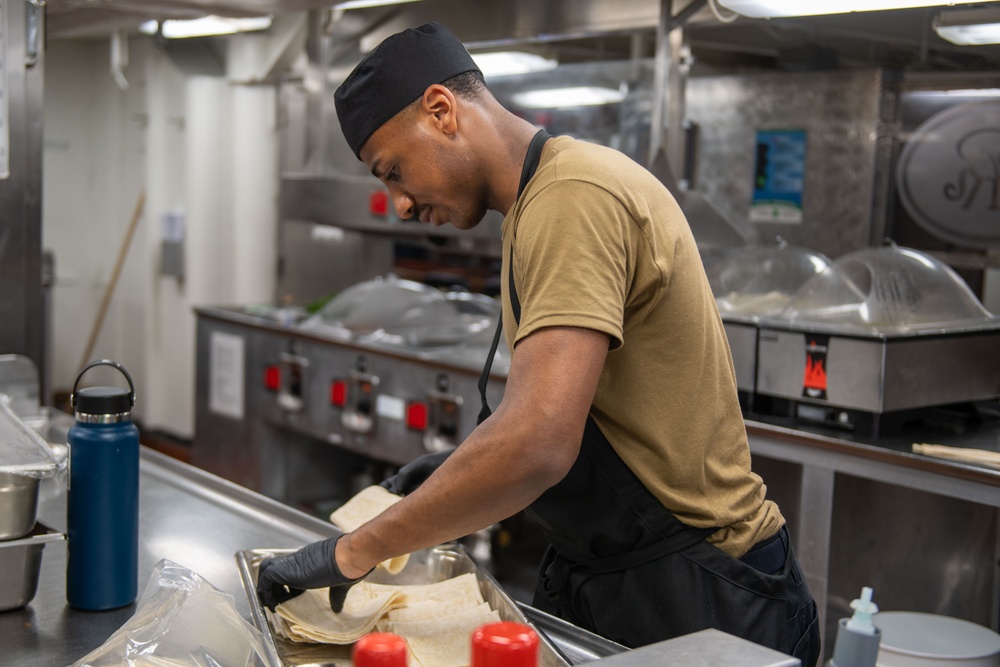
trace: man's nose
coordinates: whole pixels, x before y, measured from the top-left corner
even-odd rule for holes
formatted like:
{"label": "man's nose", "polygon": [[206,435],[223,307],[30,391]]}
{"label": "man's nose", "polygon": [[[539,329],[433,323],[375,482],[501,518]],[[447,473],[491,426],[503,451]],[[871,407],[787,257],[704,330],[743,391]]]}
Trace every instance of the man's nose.
{"label": "man's nose", "polygon": [[390,194],[395,210],[400,219],[407,220],[411,218],[415,212],[415,204],[414,199],[397,188],[391,188]]}

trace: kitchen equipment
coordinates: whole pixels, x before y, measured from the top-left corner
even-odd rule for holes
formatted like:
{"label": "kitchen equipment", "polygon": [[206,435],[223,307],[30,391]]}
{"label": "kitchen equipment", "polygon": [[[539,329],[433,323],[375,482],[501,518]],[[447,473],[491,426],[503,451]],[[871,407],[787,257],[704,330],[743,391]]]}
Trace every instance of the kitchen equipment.
{"label": "kitchen equipment", "polygon": [[35,524],[40,480],[29,476],[0,472],[0,540],[7,540],[19,538],[30,533]]}
{"label": "kitchen equipment", "polygon": [[[404,569],[397,576],[378,570],[368,579],[375,583],[416,584],[433,583],[468,573],[475,574],[485,601],[500,614],[501,619],[527,625],[536,631],[539,637],[539,667],[564,667],[570,664],[546,636],[539,631],[505,592],[500,587],[492,576],[472,560],[460,544],[447,544],[413,553]],[[296,644],[275,636],[256,592],[257,567],[264,558],[291,553],[291,549],[251,549],[237,552],[236,558],[242,581],[250,606],[252,622],[263,634],[270,667],[312,666],[323,667],[350,664],[351,645]]]}
{"label": "kitchen equipment", "polygon": [[0,393],[0,540],[16,539],[29,533],[35,524],[40,480],[53,474],[57,467],[55,454],[45,441],[12,410],[12,398]]}
{"label": "kitchen equipment", "polygon": [[874,616],[873,621],[882,632],[882,639],[877,662],[878,667],[994,667],[1000,664],[1000,635],[982,626],[963,620],[946,616],[913,612],[880,612]]}
{"label": "kitchen equipment", "polygon": [[995,354],[1000,337],[1000,318],[992,317],[953,269],[928,254],[890,244],[879,248],[866,248],[843,256],[805,283],[779,314],[760,317],[755,411],[825,423],[878,435],[896,431],[925,407],[964,404],[1000,397],[1000,355]]}
{"label": "kitchen equipment", "polygon": [[[138,583],[138,524],[139,432],[129,418],[136,401],[134,386],[127,370],[116,362],[107,359],[91,362],[78,374],[71,396],[76,415],[76,424],[69,430],[70,460],[70,476],[67,506],[68,538],[69,542],[66,587],[67,600],[72,607],[84,610],[106,610],[124,606],[136,600]],[[98,366],[111,366],[121,372],[129,383],[129,390],[112,387],[90,387],[78,389],[81,377],[89,370]]]}
{"label": "kitchen equipment", "polygon": [[422,299],[432,296],[438,292],[434,288],[415,281],[401,279],[391,274],[354,285],[344,290],[330,301],[314,315],[302,323],[302,329],[319,331],[337,338],[352,340],[370,340],[379,336],[383,328],[399,316],[400,312],[413,307]]}
{"label": "kitchen equipment", "polygon": [[64,535],[37,523],[28,535],[18,539],[0,542],[0,612],[24,607],[33,599],[37,590],[43,550],[47,543],[64,539]]}
{"label": "kitchen equipment", "polygon": [[761,316],[778,314],[808,280],[828,267],[831,261],[823,255],[798,246],[791,245],[779,237],[770,245],[752,245],[729,253],[713,263],[706,265],[706,272],[722,318],[732,355],[741,405],[745,411],[752,410],[755,392],[759,322]]}

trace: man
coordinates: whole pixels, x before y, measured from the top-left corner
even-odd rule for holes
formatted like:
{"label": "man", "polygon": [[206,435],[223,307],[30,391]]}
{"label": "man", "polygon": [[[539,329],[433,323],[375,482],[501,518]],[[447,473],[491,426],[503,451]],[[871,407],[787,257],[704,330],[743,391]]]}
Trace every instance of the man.
{"label": "man", "polygon": [[674,199],[651,174],[617,151],[563,137],[551,138],[503,108],[485,88],[481,74],[462,44],[444,26],[430,24],[389,37],[360,63],[335,94],[340,124],[353,151],[386,186],[400,218],[470,230],[490,208],[503,212],[503,329],[513,354],[502,403],[449,457],[425,457],[402,469],[386,486],[409,495],[362,528],[262,564],[258,592],[269,607],[307,588],[331,587],[331,605],[338,610],[349,587],[385,559],[462,537],[524,510],[539,522],[551,544],[542,567],[533,605],[623,644],[636,646],[713,627],[799,657],[811,667],[820,651],[816,609],[792,550],[781,514],[750,467],[750,457],[727,340],[690,229]]}

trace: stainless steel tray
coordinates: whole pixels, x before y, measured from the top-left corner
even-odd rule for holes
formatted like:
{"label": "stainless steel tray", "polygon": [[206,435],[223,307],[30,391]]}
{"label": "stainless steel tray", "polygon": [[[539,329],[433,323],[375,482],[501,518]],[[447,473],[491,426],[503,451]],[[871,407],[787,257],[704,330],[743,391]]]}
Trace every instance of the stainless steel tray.
{"label": "stainless steel tray", "polygon": [[[571,664],[540,629],[528,619],[520,608],[501,588],[494,578],[476,563],[460,544],[449,544],[412,553],[405,569],[395,576],[379,569],[368,579],[374,583],[410,585],[433,583],[468,573],[475,573],[484,598],[503,620],[514,621],[531,626],[539,636],[539,667],[567,667]],[[267,615],[256,594],[257,567],[265,558],[294,552],[287,549],[253,549],[236,552],[236,558],[244,589],[250,605],[252,622],[263,634],[269,667],[351,667],[351,645],[301,644],[290,642],[274,634]]]}

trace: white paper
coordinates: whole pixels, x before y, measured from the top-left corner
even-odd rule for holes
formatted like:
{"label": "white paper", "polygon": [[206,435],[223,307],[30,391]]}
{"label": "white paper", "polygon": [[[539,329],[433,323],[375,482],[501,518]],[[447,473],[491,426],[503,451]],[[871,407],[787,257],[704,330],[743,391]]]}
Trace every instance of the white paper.
{"label": "white paper", "polygon": [[245,365],[244,360],[244,340],[242,336],[214,331],[211,336],[209,380],[210,392],[209,409],[215,414],[238,420],[244,420]]}
{"label": "white paper", "polygon": [[405,401],[401,398],[380,394],[377,396],[376,411],[379,416],[400,421],[405,418]]}

